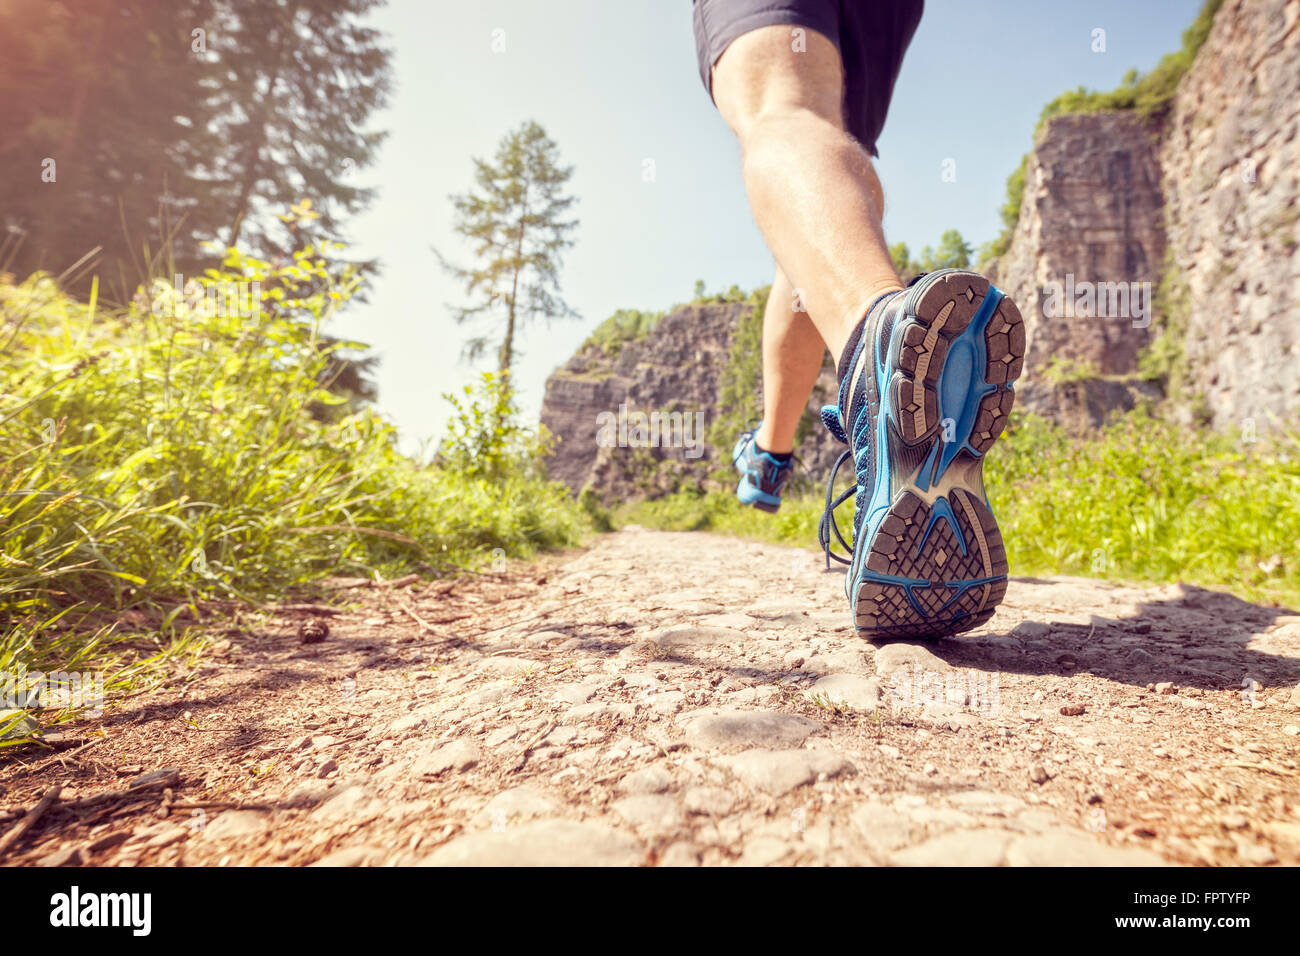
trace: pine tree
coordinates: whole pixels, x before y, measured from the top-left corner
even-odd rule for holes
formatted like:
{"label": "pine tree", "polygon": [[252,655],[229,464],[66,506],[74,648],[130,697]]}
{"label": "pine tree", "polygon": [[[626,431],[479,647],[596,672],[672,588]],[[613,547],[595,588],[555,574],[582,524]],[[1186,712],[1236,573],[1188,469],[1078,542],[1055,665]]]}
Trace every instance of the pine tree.
{"label": "pine tree", "polygon": [[[367,120],[386,100],[390,84],[390,54],[377,31],[359,21],[383,0],[127,0],[69,5],[36,0],[7,0],[0,10],[0,241],[4,255],[0,268],[23,276],[39,268],[57,273],[97,246],[102,250],[94,269],[124,298],[152,272],[193,274],[214,263],[202,240],[217,240],[269,259],[305,243],[295,224],[285,225],[276,216],[305,197],[314,201],[313,238],[341,239],[343,220],[366,206],[374,191],[349,185],[347,176],[370,163],[384,134],[366,130]],[[174,261],[157,262],[165,245]]]}
{"label": "pine tree", "polygon": [[0,129],[0,226],[9,238],[6,268],[22,276],[38,269],[59,273],[98,246],[102,250],[94,267],[111,287],[123,292],[134,287],[148,269],[144,248],[154,254],[182,220],[195,227],[208,198],[207,186],[195,172],[214,145],[210,135],[211,111],[205,86],[211,64],[194,53],[193,27],[212,17],[209,0],[123,0],[110,4],[82,4],[75,11],[39,0],[16,0],[0,5],[0,30],[5,54],[0,59]]}
{"label": "pine tree", "polygon": [[[472,304],[453,308],[454,319],[461,324],[492,320],[502,329],[496,360],[501,378],[507,381],[517,353],[516,337],[523,325],[536,318],[576,317],[576,313],[559,297],[558,274],[562,252],[573,244],[568,237],[578,223],[564,218],[577,199],[562,192],[572,173],[572,168],[559,165],[558,147],[538,124],[530,120],[501,139],[493,162],[475,159],[475,189],[453,197],[455,231],[472,242],[477,267],[463,268],[450,263],[434,249],[443,267],[463,282]],[[490,345],[489,332],[473,335],[463,350],[468,361],[480,358]]]}
{"label": "pine tree", "polygon": [[277,228],[275,215],[306,196],[318,213],[312,232],[320,238],[341,239],[343,218],[366,207],[375,192],[347,184],[349,174],[370,164],[385,133],[363,129],[370,115],[385,104],[391,86],[390,51],[382,45],[380,32],[359,22],[384,0],[214,0],[221,29],[214,29],[209,44],[217,58],[222,79],[215,92],[218,137],[227,145],[210,169],[220,215],[220,241],[266,255],[278,253],[298,239]]}

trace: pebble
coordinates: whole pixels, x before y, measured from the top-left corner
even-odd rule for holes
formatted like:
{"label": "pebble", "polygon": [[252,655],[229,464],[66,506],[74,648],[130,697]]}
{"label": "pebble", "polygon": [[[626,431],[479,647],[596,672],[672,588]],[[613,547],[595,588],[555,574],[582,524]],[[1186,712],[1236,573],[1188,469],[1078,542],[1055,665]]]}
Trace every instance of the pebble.
{"label": "pebble", "polygon": [[544,819],[507,827],[502,831],[489,830],[463,835],[438,848],[418,864],[426,866],[480,866],[491,867],[514,866],[630,866],[640,864],[645,858],[645,849],[630,835],[600,824],[554,819]]}
{"label": "pebble", "polygon": [[1051,867],[1070,866],[1164,866],[1164,861],[1154,853],[1143,849],[1110,846],[1087,833],[1059,828],[1054,828],[1042,833],[1017,837],[1006,850],[1006,863],[1011,866]]}
{"label": "pebble", "polygon": [[247,810],[227,810],[219,814],[203,826],[199,831],[200,838],[205,841],[237,840],[263,832],[268,824],[268,815],[262,812]]}
{"label": "pebble", "polygon": [[897,851],[891,856],[891,862],[900,866],[941,866],[988,867],[1000,865],[1007,847],[1015,835],[1009,831],[998,829],[980,829],[976,830],[960,830],[937,836],[911,847]]}
{"label": "pebble", "polygon": [[688,812],[716,816],[725,816],[731,813],[736,804],[736,798],[729,789],[713,786],[697,786],[687,790],[683,796],[683,804]]}
{"label": "pebble", "polygon": [[480,826],[491,826],[500,827],[511,821],[522,820],[553,815],[559,809],[555,801],[541,791],[532,786],[524,785],[503,791],[491,799],[473,818],[474,823]]}
{"label": "pebble", "polygon": [[855,710],[876,710],[882,697],[882,692],[879,684],[876,680],[856,675],[840,673],[824,676],[817,680],[808,691],[808,695],[818,697],[836,706],[843,706]]}
{"label": "pebble", "polygon": [[667,830],[675,828],[681,823],[682,813],[677,801],[671,797],[660,794],[638,794],[615,800],[610,806],[615,813],[629,823],[635,826],[659,830]]}
{"label": "pebble", "polygon": [[763,711],[715,710],[688,714],[683,716],[686,743],[692,747],[708,749],[742,748],[746,747],[779,748],[795,746],[812,734],[823,729],[823,725],[816,721],[792,714]]}
{"label": "pebble", "polygon": [[480,760],[479,748],[471,742],[464,740],[455,740],[417,758],[411,767],[411,773],[415,776],[435,776],[450,770],[461,772],[474,767]]}
{"label": "pebble", "polygon": [[1042,784],[1048,781],[1050,778],[1045,768],[1040,764],[1034,764],[1029,771],[1029,777],[1031,782],[1037,784]]}
{"label": "pebble", "polygon": [[1020,640],[1031,640],[1044,638],[1051,633],[1051,627],[1046,623],[1034,621],[1025,621],[1012,628],[1010,635]]}
{"label": "pebble", "polygon": [[897,642],[878,647],[874,655],[877,675],[886,676],[895,671],[907,667],[917,671],[941,672],[951,670],[951,666],[922,645]]}
{"label": "pebble", "polygon": [[854,771],[852,763],[844,756],[830,751],[818,750],[779,750],[752,749],[737,755],[718,759],[717,763],[732,771],[746,785],[778,797],[821,777],[830,778]]}
{"label": "pebble", "polygon": [[666,791],[672,784],[672,776],[664,767],[657,765],[653,765],[629,774],[621,779],[615,788],[618,792],[626,794],[657,794]]}

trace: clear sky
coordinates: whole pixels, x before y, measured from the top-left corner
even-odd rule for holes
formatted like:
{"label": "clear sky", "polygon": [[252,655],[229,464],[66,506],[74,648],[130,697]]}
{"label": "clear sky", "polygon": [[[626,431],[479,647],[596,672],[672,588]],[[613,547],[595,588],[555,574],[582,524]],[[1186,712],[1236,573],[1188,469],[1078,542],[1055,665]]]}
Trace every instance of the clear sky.
{"label": "clear sky", "polygon": [[[333,331],[370,343],[380,357],[378,408],[397,424],[408,452],[440,435],[448,410],[440,396],[477,375],[458,359],[467,332],[453,323],[444,304],[463,300],[455,281],[441,272],[429,247],[435,245],[451,258],[467,262],[467,250],[451,230],[449,196],[472,185],[472,157],[490,158],[503,134],[528,118],[541,123],[575,171],[571,184],[580,224],[561,271],[562,293],[582,318],[524,329],[517,377],[524,414],[536,418],[547,375],[570,356],[590,331],[619,307],[658,310],[689,299],[698,278],[712,291],[769,283],[773,266],[745,203],[735,141],[716,113],[697,75],[689,0],[392,0],[372,22],[389,33],[395,56],[396,94],[374,124],[391,132],[376,165],[356,173],[356,182],[380,189],[374,205],[351,225],[358,253],[384,263],[368,303],[347,311]],[[888,240],[908,242],[914,253],[953,226],[975,247],[997,234],[1006,178],[1031,145],[1031,133],[1043,104],[1068,87],[1113,88],[1131,66],[1146,70],[1179,45],[1202,0],[931,0],[905,61],[879,147]],[[941,178],[945,159],[955,160],[955,182]],[[1092,51],[1097,28],[1105,30],[1105,52]],[[645,160],[653,160],[654,181],[644,179]],[[493,52],[493,37],[504,38],[504,50]]]}

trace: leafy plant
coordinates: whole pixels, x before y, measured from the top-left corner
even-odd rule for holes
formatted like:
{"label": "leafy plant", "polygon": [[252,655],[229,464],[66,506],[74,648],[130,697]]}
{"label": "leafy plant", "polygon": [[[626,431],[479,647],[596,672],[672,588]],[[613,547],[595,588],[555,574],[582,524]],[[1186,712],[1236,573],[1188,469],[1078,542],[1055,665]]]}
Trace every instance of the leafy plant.
{"label": "leafy plant", "polygon": [[[543,480],[536,465],[546,438],[518,427],[509,391],[489,376],[479,393],[460,399],[445,465],[425,466],[397,452],[394,428],[369,409],[350,411],[334,420],[316,413],[321,407],[346,410],[348,399],[331,391],[335,355],[363,345],[329,338],[321,329],[361,286],[355,269],[339,259],[337,243],[305,247],[278,265],[228,249],[222,266],[180,289],[159,279],[124,306],[104,307],[93,286],[88,303],[75,300],[43,273],[16,284],[0,277],[0,670],[93,668],[120,682],[141,680],[190,646],[182,622],[200,616],[209,602],[275,600],[325,574],[394,575],[410,570],[437,574],[474,566],[495,552],[519,554],[578,541],[585,520],[561,487]],[[484,410],[500,421],[483,430]]]}

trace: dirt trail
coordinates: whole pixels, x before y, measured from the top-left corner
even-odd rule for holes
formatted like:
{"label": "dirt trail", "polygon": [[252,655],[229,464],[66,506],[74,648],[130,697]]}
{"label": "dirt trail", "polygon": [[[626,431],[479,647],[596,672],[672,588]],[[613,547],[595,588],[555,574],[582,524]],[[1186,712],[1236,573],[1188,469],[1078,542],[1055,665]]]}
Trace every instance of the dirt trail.
{"label": "dirt trail", "polygon": [[[989,625],[951,640],[871,646],[849,628],[839,574],[826,574],[814,553],[714,536],[629,530],[600,538],[589,550],[458,582],[345,593],[361,606],[325,617],[332,634],[322,643],[302,646],[297,631],[310,612],[283,612],[234,626],[193,683],[138,697],[96,723],[109,735],[101,741],[78,730],[83,746],[1,759],[5,832],[56,782],[68,788],[7,854],[3,862],[127,864],[992,864],[1300,864],[1300,688],[1300,617],[1200,589],[1122,587],[1084,579],[1013,579],[1005,602]],[[180,771],[129,789],[130,779],[162,768]]]}

